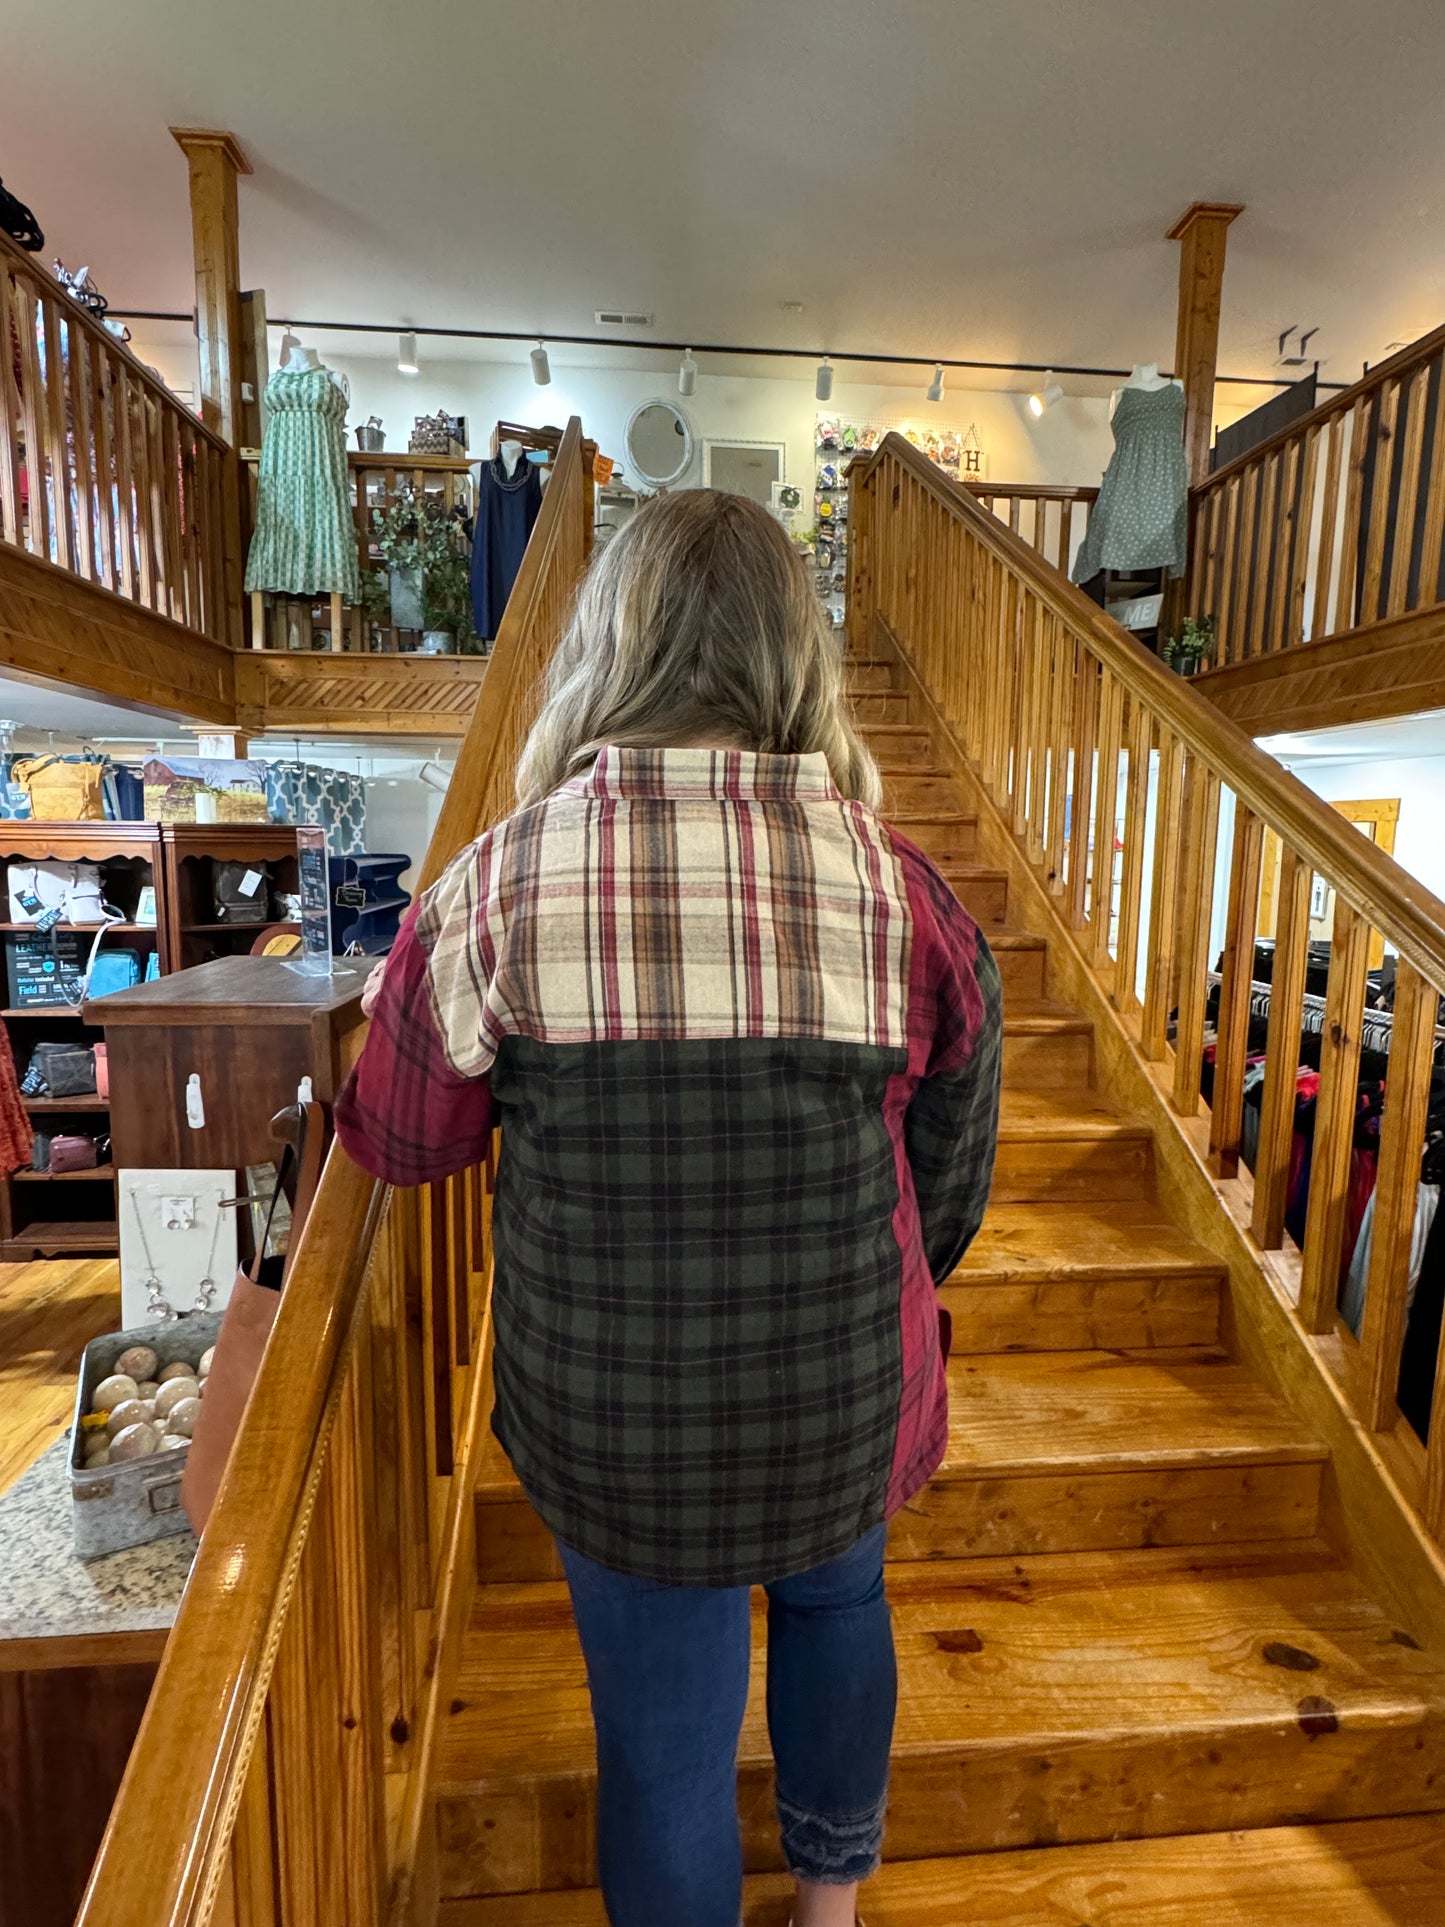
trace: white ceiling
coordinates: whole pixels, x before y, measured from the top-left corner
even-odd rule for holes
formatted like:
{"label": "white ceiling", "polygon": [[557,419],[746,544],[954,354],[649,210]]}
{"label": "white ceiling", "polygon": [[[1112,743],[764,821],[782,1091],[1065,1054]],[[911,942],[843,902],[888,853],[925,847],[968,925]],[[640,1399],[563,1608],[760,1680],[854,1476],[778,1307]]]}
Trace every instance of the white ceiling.
{"label": "white ceiling", "polygon": [[1259,744],[1290,768],[1305,762],[1386,760],[1445,756],[1445,710],[1294,734],[1260,737]]}
{"label": "white ceiling", "polygon": [[1436,0],[1222,0],[1010,0],[827,0],[627,0],[474,0],[464,7],[376,0],[148,0],[139,7],[78,0],[58,9],[0,0],[5,72],[0,172],[72,267],[88,260],[115,307],[188,309],[193,297],[185,166],[165,131],[173,123],[230,128],[255,164],[241,191],[243,281],[266,290],[271,314],[590,334],[594,308],[617,304],[654,312],[657,338],[1116,366],[1172,354],[1176,250],[1162,233],[1194,198],[1248,203],[1230,238],[1220,362],[1227,373],[1269,374],[1280,329],[1315,326],[1326,377],[1344,379],[1445,316],[1445,144],[1438,138],[1445,11]]}

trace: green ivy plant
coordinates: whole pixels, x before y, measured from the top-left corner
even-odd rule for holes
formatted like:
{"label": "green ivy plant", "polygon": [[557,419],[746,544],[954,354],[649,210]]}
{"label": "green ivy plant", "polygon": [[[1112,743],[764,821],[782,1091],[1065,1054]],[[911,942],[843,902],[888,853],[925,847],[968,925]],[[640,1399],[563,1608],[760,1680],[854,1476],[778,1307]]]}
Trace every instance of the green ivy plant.
{"label": "green ivy plant", "polygon": [[[388,571],[421,573],[423,619],[428,629],[444,630],[456,636],[461,647],[475,636],[470,597],[470,562],[458,522],[439,500],[419,491],[406,480],[387,499],[385,506],[371,511],[376,544]],[[379,572],[372,572],[386,589],[387,621],[390,617],[390,588]],[[363,580],[363,602],[370,586]]]}
{"label": "green ivy plant", "polygon": [[1211,614],[1198,619],[1186,615],[1177,634],[1165,640],[1161,649],[1162,660],[1180,674],[1191,675],[1207,665],[1214,653],[1216,642],[1215,619]]}

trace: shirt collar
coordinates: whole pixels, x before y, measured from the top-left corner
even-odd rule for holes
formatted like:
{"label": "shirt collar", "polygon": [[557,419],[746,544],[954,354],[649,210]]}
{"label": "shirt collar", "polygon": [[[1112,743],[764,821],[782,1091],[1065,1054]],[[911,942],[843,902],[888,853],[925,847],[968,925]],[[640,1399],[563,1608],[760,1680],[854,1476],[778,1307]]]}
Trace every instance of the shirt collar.
{"label": "shirt collar", "polygon": [[608,745],[601,748],[591,769],[567,786],[584,795],[612,798],[654,797],[677,798],[717,797],[736,801],[753,799],[840,800],[822,752],[800,755],[697,748],[642,748]]}

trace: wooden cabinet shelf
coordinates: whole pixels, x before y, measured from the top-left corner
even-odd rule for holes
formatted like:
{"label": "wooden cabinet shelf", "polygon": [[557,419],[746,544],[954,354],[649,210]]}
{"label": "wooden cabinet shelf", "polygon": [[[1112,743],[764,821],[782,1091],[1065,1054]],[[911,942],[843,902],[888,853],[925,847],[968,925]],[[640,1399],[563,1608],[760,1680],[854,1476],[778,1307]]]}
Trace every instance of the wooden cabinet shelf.
{"label": "wooden cabinet shelf", "polygon": [[108,1181],[114,1178],[114,1166],[106,1164],[87,1169],[60,1173],[22,1170],[11,1173],[11,1183],[43,1183]]}
{"label": "wooden cabinet shelf", "polygon": [[109,1111],[109,1098],[93,1093],[89,1095],[60,1098],[21,1097],[27,1111],[34,1113],[61,1113]]}

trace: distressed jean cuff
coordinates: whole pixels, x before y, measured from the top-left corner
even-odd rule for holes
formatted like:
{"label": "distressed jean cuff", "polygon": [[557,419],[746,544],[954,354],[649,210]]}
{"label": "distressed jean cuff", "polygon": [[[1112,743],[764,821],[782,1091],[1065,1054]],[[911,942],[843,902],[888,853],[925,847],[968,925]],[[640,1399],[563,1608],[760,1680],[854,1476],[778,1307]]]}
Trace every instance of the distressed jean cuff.
{"label": "distressed jean cuff", "polygon": [[826,1816],[815,1814],[793,1805],[779,1793],[777,1803],[783,1851],[789,1871],[799,1878],[819,1884],[847,1885],[867,1878],[878,1868],[881,1857],[887,1794],[872,1807],[856,1814]]}

